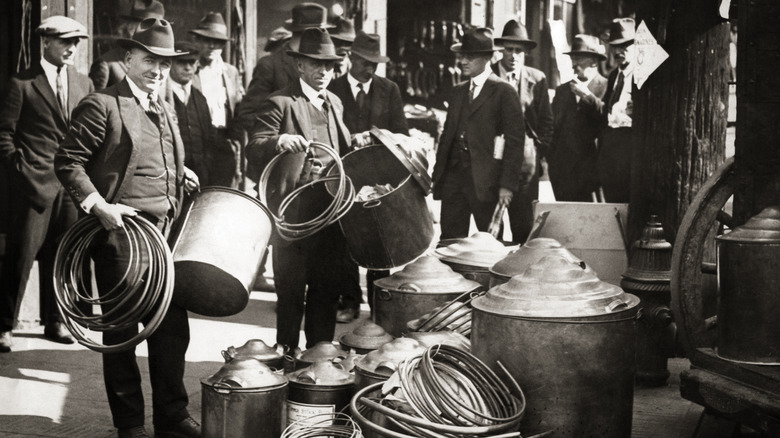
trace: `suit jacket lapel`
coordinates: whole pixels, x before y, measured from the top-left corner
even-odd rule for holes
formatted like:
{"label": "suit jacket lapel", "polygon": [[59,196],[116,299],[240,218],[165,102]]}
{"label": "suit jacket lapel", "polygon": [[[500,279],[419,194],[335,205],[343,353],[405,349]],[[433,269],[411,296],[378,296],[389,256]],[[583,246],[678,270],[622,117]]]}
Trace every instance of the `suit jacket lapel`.
{"label": "suit jacket lapel", "polygon": [[[495,84],[492,80],[496,79],[492,73],[489,78],[485,82],[480,92],[474,100],[470,105],[470,113],[472,113],[482,105],[493,93]],[[468,87],[464,87],[466,88],[466,99],[468,99]]]}
{"label": "suit jacket lapel", "polygon": [[128,83],[128,79],[124,78],[118,85],[117,90],[117,97],[119,112],[122,122],[124,130],[127,132],[131,142],[131,151],[126,172],[121,184],[117,190],[115,199],[121,199],[124,192],[131,179],[129,176],[135,172],[138,156],[138,145],[140,141],[138,137],[138,126],[140,126],[140,118],[144,116],[142,107],[136,100]]}
{"label": "suit jacket lapel", "polygon": [[229,75],[227,66],[224,66],[222,75],[223,81],[227,95],[228,106],[227,110],[229,114],[228,115],[229,121],[232,117],[232,113],[234,109],[236,104],[235,99],[236,92],[234,84]]}
{"label": "suit jacket lapel", "polygon": [[312,128],[307,105],[308,104],[308,100],[301,89],[300,82],[295,82],[292,89],[293,91],[292,96],[294,100],[292,114],[301,132],[306,139],[310,141],[314,139],[311,136]]}
{"label": "suit jacket lapel", "polygon": [[376,120],[381,114],[383,105],[388,101],[387,90],[381,82],[376,80],[376,75],[372,83],[372,89],[370,90],[371,98],[371,125],[377,125]]}
{"label": "suit jacket lapel", "polygon": [[39,67],[39,71],[32,83],[34,87],[42,96],[51,109],[54,114],[58,114],[63,122],[66,122],[65,116],[59,106],[56,96],[49,83],[45,73],[42,67]]}

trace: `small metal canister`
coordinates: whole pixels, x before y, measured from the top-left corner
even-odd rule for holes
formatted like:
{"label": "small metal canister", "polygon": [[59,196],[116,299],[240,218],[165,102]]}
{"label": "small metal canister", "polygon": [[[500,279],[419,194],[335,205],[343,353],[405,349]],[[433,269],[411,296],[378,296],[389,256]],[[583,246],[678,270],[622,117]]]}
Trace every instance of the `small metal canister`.
{"label": "small metal canister", "polygon": [[274,370],[281,370],[283,367],[283,352],[280,350],[267,345],[264,341],[257,339],[252,339],[247,341],[244,345],[237,347],[232,346],[222,351],[222,355],[226,363],[239,358],[254,358],[267,365]]}
{"label": "small metal canister", "polygon": [[717,352],[719,357],[740,362],[770,365],[780,365],[780,293],[780,206],[767,208],[731,232],[717,238],[717,261],[719,300],[717,316],[718,344]]}
{"label": "small metal canister", "polygon": [[407,332],[405,322],[419,317],[435,308],[446,304],[467,292],[481,288],[480,283],[465,278],[434,256],[424,256],[388,277],[379,279],[374,282],[375,290],[373,308],[376,323],[383,327],[390,334],[398,338]]}
{"label": "small metal canister", "polygon": [[490,268],[491,277],[490,280],[490,288],[505,283],[515,276],[523,273],[528,267],[537,262],[542,258],[549,255],[558,255],[579,264],[583,269],[590,270],[585,263],[564,247],[557,240],[550,238],[536,238],[530,240],[524,245],[509,254]]}
{"label": "small metal canister", "polygon": [[508,282],[490,289],[487,294],[473,300],[472,335],[472,353],[498,372],[497,361],[501,362],[516,379],[525,392],[528,406],[520,428],[524,433],[533,434],[552,430],[554,436],[563,438],[593,436],[604,438],[623,438],[631,435],[631,427],[635,370],[636,315],[639,299],[615,286],[601,281],[594,273],[583,270],[580,265],[560,256],[547,256]]}
{"label": "small metal canister", "polygon": [[465,278],[476,281],[486,288],[490,287],[490,273],[489,269],[499,261],[503,259],[513,250],[517,249],[517,246],[506,246],[490,234],[486,232],[479,232],[467,238],[454,239],[446,246],[440,247],[435,250],[434,254],[447,264],[456,272],[462,274]]}
{"label": "small metal canister", "polygon": [[305,368],[318,361],[327,360],[338,358],[342,359],[348,356],[349,352],[343,350],[331,342],[323,341],[317,343],[312,347],[302,352],[296,356],[289,355],[284,356],[284,368],[287,373]]}
{"label": "small metal canister", "polygon": [[201,379],[202,391],[202,403],[201,412],[203,437],[223,437],[250,436],[260,438],[276,438],[280,436],[285,424],[284,418],[288,379],[272,370],[266,365],[254,358],[236,358],[225,364],[218,372],[207,378]]}
{"label": "small metal canister", "polygon": [[346,350],[353,350],[358,354],[366,354],[381,347],[383,345],[391,341],[395,338],[377,324],[368,321],[351,331],[340,336],[339,341],[342,348]]}
{"label": "small metal canister", "polygon": [[288,425],[294,422],[320,414],[333,414],[340,411],[347,406],[354,392],[355,384],[355,375],[343,369],[341,365],[331,360],[324,359],[316,362],[305,368],[293,372],[287,375],[290,380],[287,407],[287,421]]}
{"label": "small metal canister", "polygon": [[385,344],[380,348],[369,353],[355,362],[356,389],[360,389],[374,383],[387,380],[397,367],[400,362],[406,359],[420,355],[424,352],[426,347],[416,340],[409,338],[398,338],[393,341]]}

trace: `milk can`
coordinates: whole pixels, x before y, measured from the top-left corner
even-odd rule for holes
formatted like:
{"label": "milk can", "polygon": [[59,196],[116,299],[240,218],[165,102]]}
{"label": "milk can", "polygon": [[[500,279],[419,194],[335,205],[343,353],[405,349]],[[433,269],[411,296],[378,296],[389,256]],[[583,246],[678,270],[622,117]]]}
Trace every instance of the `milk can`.
{"label": "milk can", "polygon": [[201,408],[202,432],[204,437],[224,437],[249,436],[259,438],[278,438],[285,425],[284,419],[287,394],[288,378],[276,373],[266,365],[254,358],[236,358],[227,363],[215,374],[207,378],[201,379],[202,391],[202,404]]}
{"label": "milk can", "polygon": [[346,350],[353,350],[358,354],[366,354],[381,347],[381,346],[391,341],[395,338],[388,333],[380,325],[367,321],[355,329],[351,332],[345,333],[339,337],[339,342],[342,348]]}
{"label": "milk can", "polygon": [[462,274],[465,278],[476,281],[486,288],[490,287],[490,268],[499,261],[505,258],[512,250],[517,249],[517,246],[506,246],[499,241],[490,234],[485,232],[479,232],[467,238],[449,240],[448,245],[437,248],[434,253],[440,260],[448,265],[456,272]]}
{"label": "milk can", "polygon": [[267,365],[274,370],[283,370],[283,355],[279,348],[270,347],[264,341],[257,339],[252,339],[247,341],[244,345],[237,347],[232,346],[222,351],[222,355],[226,363],[239,358],[254,358]]}
{"label": "milk can", "polygon": [[436,307],[443,305],[457,298],[466,292],[478,289],[482,286],[477,282],[466,278],[433,256],[423,256],[414,262],[407,265],[401,270],[388,277],[379,279],[374,282],[375,290],[373,308],[376,323],[384,328],[391,335],[397,337],[402,336],[406,331],[406,322],[412,319],[417,318]]}
{"label": "milk can", "polygon": [[635,368],[635,322],[639,298],[622,291],[619,287],[600,281],[594,273],[583,270],[580,265],[560,256],[546,256],[510,281],[490,289],[487,294],[473,301],[472,353],[498,372],[497,361],[501,361],[525,391],[528,409],[520,427],[525,435],[552,430],[555,437],[582,437],[621,438],[630,436]]}
{"label": "milk can", "polygon": [[591,269],[585,265],[586,264],[559,243],[557,240],[550,238],[534,238],[496,263],[489,270],[491,274],[490,281],[490,288],[505,283],[515,276],[523,273],[531,265],[535,263],[545,256],[550,255],[559,255],[572,261],[579,264],[584,269]]}
{"label": "milk can", "polygon": [[290,381],[287,405],[287,425],[318,414],[333,414],[340,411],[347,406],[354,392],[355,384],[355,375],[343,369],[341,365],[331,360],[324,359],[316,362],[307,367],[293,372],[287,375]]}
{"label": "milk can", "polygon": [[780,289],[780,206],[766,207],[762,212],[731,232],[717,238],[717,262],[719,301],[717,315],[717,353],[719,357],[740,362],[770,365],[780,365],[780,297],[777,293]]}
{"label": "milk can", "polygon": [[356,389],[361,389],[371,384],[386,380],[392,375],[399,363],[406,359],[415,357],[424,353],[426,347],[416,340],[409,338],[398,338],[393,341],[385,344],[380,348],[369,353],[355,362]]}

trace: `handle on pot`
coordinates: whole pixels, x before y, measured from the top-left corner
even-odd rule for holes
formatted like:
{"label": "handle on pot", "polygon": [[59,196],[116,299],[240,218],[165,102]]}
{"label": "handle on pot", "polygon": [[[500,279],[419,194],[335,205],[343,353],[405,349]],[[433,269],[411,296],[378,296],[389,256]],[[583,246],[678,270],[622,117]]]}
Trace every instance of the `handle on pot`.
{"label": "handle on pot", "polygon": [[386,289],[380,289],[377,295],[380,300],[386,301],[390,301],[392,298],[392,294]]}
{"label": "handle on pot", "polygon": [[383,361],[379,363],[375,369],[376,374],[377,373],[382,374],[382,370],[386,373],[392,374],[396,371],[397,367],[397,366],[394,362],[388,361]]}
{"label": "handle on pot", "polygon": [[624,301],[621,299],[616,299],[606,306],[606,310],[609,312],[613,312],[614,311],[618,308],[622,306],[627,306],[628,304]]}
{"label": "handle on pot", "polygon": [[298,374],[298,379],[299,381],[306,380],[313,384],[318,384],[319,380],[313,372],[309,370],[305,370]]}
{"label": "handle on pot", "polygon": [[226,350],[222,350],[221,353],[226,363],[231,361],[235,358],[236,354],[236,352],[235,348],[231,346]]}
{"label": "handle on pot", "polygon": [[404,291],[421,292],[421,288],[415,284],[413,283],[405,283],[398,286],[398,289]]}
{"label": "handle on pot", "polygon": [[370,209],[368,208],[373,208],[377,207],[381,205],[381,200],[377,199],[372,199],[363,203],[363,208]]}

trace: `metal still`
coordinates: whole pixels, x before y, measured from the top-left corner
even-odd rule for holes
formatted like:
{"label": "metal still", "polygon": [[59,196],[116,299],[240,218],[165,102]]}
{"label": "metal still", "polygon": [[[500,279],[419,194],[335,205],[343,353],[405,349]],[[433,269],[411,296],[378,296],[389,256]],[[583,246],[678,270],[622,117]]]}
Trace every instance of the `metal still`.
{"label": "metal still", "polygon": [[424,352],[426,347],[415,339],[407,338],[398,338],[393,341],[385,344],[380,348],[367,354],[362,358],[357,360],[355,364],[355,378],[356,389],[363,388],[374,383],[387,380],[395,371],[399,363],[406,359],[420,355]]}
{"label": "metal still", "polygon": [[534,238],[493,265],[490,269],[491,276],[490,281],[490,288],[505,283],[515,276],[520,275],[530,266],[538,261],[545,256],[552,255],[558,255],[579,264],[584,269],[591,270],[581,260],[564,247],[561,243],[554,239],[550,238]]}
{"label": "metal still", "polygon": [[339,343],[342,348],[348,351],[353,350],[358,354],[366,354],[381,347],[383,345],[391,341],[395,338],[379,325],[369,321],[367,321],[351,332],[345,333],[339,337]]}
{"label": "metal still", "polygon": [[256,359],[265,364],[274,370],[283,370],[283,350],[269,346],[264,341],[257,339],[252,339],[247,341],[244,345],[237,347],[232,346],[222,351],[222,355],[226,363],[237,359],[250,358]]}
{"label": "metal still", "polygon": [[506,246],[490,234],[486,232],[479,232],[467,238],[449,240],[441,243],[446,245],[437,248],[434,253],[442,262],[448,265],[456,272],[461,273],[465,278],[478,282],[485,288],[490,287],[490,268],[509,254],[513,250],[518,246]]}
{"label": "metal still", "polygon": [[631,435],[635,364],[636,316],[639,299],[615,286],[601,281],[591,272],[586,272],[580,265],[560,256],[547,256],[528,268],[523,275],[513,277],[509,282],[490,289],[485,295],[474,300],[471,341],[473,354],[492,367],[500,360],[525,391],[528,408],[520,428],[525,435],[552,431],[555,437],[573,437],[596,436],[603,438],[623,438]]}
{"label": "metal still", "polygon": [[325,359],[316,362],[307,367],[288,374],[289,382],[289,388],[287,404],[287,425],[315,415],[328,414],[335,414],[347,406],[354,392],[355,384],[355,376],[344,369],[332,360]]}
{"label": "metal still", "polygon": [[717,316],[718,343],[717,354],[722,358],[742,362],[769,365],[780,365],[780,296],[778,292],[780,288],[780,206],[767,208],[731,232],[717,238],[717,263],[719,300]]}

